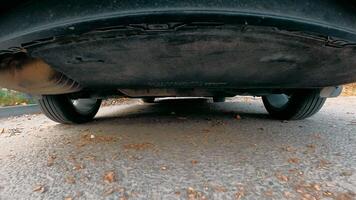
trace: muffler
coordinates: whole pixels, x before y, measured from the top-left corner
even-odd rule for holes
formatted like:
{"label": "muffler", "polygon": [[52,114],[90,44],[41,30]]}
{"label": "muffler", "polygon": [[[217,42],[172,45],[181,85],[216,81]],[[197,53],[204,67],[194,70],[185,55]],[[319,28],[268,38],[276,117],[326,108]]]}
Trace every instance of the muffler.
{"label": "muffler", "polygon": [[46,95],[63,94],[77,92],[81,90],[81,86],[76,82],[67,77],[63,74],[54,70],[45,62],[42,59],[29,57],[26,53],[19,53],[15,54],[10,54],[0,56],[0,87],[6,88],[18,91],[35,95]]}

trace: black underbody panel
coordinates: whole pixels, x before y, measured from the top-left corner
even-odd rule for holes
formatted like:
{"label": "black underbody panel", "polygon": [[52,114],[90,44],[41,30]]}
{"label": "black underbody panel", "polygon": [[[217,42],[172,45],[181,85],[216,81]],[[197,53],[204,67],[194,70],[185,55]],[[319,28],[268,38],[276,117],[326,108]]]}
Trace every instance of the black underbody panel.
{"label": "black underbody panel", "polygon": [[337,0],[302,0],[296,1],[274,0],[265,1],[253,0],[226,0],[222,1],[194,0],[67,0],[27,0],[7,7],[0,12],[0,58],[20,52],[45,60],[52,67],[80,84],[83,88],[96,89],[166,88],[179,88],[258,89],[313,88],[338,85],[356,81],[356,5],[355,1]]}
{"label": "black underbody panel", "polygon": [[29,48],[32,56],[41,57],[53,67],[73,79],[79,82],[82,86],[92,88],[227,88],[305,88],[331,86],[356,81],[356,47],[339,41],[332,41],[327,38],[298,32],[285,31],[270,27],[200,23],[183,24],[179,23],[154,24],[134,24],[129,27],[115,27],[99,30],[76,37],[67,37],[54,42]]}

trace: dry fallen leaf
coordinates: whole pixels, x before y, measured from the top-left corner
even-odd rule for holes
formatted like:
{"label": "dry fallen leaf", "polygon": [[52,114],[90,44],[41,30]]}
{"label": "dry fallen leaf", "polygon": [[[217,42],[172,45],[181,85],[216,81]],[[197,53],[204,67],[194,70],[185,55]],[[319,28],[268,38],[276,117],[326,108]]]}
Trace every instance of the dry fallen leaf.
{"label": "dry fallen leaf", "polygon": [[321,188],[320,184],[313,184],[311,185],[314,190],[319,191],[321,190]]}
{"label": "dry fallen leaf", "polygon": [[243,191],[239,191],[235,194],[236,200],[240,200],[244,195],[245,197],[245,192]]}
{"label": "dry fallen leaf", "polygon": [[104,196],[107,196],[112,194],[116,191],[112,188],[110,188],[104,191]]}
{"label": "dry fallen leaf", "polygon": [[302,200],[317,200],[316,197],[315,197],[312,195],[308,193],[303,193],[302,196],[303,197]]}
{"label": "dry fallen leaf", "polygon": [[296,164],[300,163],[300,159],[295,157],[294,158],[290,158],[289,157],[288,162],[292,164]]}
{"label": "dry fallen leaf", "polygon": [[284,175],[280,173],[276,173],[275,175],[278,180],[282,182],[288,182],[289,180],[288,176]]}
{"label": "dry fallen leaf", "polygon": [[215,192],[223,192],[223,193],[227,192],[227,189],[225,187],[221,186],[215,186],[214,189]]}
{"label": "dry fallen leaf", "polygon": [[65,197],[65,200],[73,200],[73,198],[71,197]]}
{"label": "dry fallen leaf", "polygon": [[124,145],[124,148],[127,150],[131,149],[136,150],[142,150],[149,149],[154,147],[154,145],[150,143],[140,143],[136,144],[128,144]]}
{"label": "dry fallen leaf", "polygon": [[75,184],[76,181],[74,176],[67,176],[65,180],[66,183],[71,184]]}
{"label": "dry fallen leaf", "polygon": [[109,171],[105,173],[103,178],[106,183],[112,183],[116,181],[116,177],[115,172],[111,171]]}
{"label": "dry fallen leaf", "polygon": [[289,146],[286,146],[282,147],[282,150],[289,152],[294,152],[297,150],[293,147]]}
{"label": "dry fallen leaf", "polygon": [[5,129],[3,128],[0,129],[0,134],[1,134],[5,133]]}
{"label": "dry fallen leaf", "polygon": [[192,165],[195,165],[199,162],[197,160],[193,160],[191,161]]}
{"label": "dry fallen leaf", "polygon": [[331,197],[334,196],[332,192],[328,191],[324,191],[323,194],[323,196],[327,197]]}
{"label": "dry fallen leaf", "polygon": [[318,168],[326,168],[331,164],[328,160],[322,159],[320,161],[319,159]]}
{"label": "dry fallen leaf", "polygon": [[48,167],[53,166],[54,162],[56,158],[56,156],[55,155],[51,155],[48,157],[47,164]]}
{"label": "dry fallen leaf", "polygon": [[169,169],[165,166],[161,166],[160,170],[161,169],[162,170],[166,170]]}
{"label": "dry fallen leaf", "polygon": [[338,200],[354,200],[354,198],[355,194],[347,193],[339,193],[336,197],[335,199]]}
{"label": "dry fallen leaf", "polygon": [[313,149],[317,148],[316,147],[316,145],[314,144],[309,144],[305,146],[308,148]]}
{"label": "dry fallen leaf", "polygon": [[74,170],[80,170],[85,168],[83,164],[77,163],[75,163],[73,169]]}
{"label": "dry fallen leaf", "polygon": [[33,190],[34,192],[38,192],[41,193],[45,192],[46,189],[45,188],[43,185],[38,185],[34,187]]}
{"label": "dry fallen leaf", "polygon": [[284,191],[283,194],[285,198],[289,198],[288,199],[293,197],[292,193],[288,191]]}
{"label": "dry fallen leaf", "polygon": [[264,195],[269,197],[273,196],[273,190],[268,190],[264,192]]}

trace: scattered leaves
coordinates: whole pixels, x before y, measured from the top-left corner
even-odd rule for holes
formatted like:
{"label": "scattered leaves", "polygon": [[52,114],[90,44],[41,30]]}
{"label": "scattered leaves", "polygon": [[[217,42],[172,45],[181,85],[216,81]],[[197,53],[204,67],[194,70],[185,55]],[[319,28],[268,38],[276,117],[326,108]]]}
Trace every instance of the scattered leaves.
{"label": "scattered leaves", "polygon": [[116,138],[112,136],[104,135],[95,135],[86,131],[87,132],[81,135],[78,144],[77,142],[77,147],[83,147],[90,144],[107,143],[111,142],[115,142],[116,140]]}
{"label": "scattered leaves", "polygon": [[115,172],[112,171],[108,171],[104,174],[103,178],[106,183],[112,183],[116,181],[116,176]]}

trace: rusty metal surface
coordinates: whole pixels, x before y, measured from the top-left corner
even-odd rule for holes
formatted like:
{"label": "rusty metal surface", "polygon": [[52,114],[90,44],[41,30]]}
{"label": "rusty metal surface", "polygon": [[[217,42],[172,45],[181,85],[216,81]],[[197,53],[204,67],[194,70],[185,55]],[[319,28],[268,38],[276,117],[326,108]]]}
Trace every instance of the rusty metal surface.
{"label": "rusty metal surface", "polygon": [[37,95],[50,94],[59,94],[76,92],[82,90],[79,84],[53,69],[46,63],[42,60],[38,58],[32,58],[28,57],[25,53],[18,53],[20,54],[10,55],[4,58],[0,59],[0,86],[6,88],[14,90]]}

